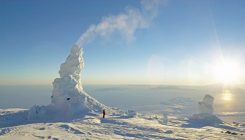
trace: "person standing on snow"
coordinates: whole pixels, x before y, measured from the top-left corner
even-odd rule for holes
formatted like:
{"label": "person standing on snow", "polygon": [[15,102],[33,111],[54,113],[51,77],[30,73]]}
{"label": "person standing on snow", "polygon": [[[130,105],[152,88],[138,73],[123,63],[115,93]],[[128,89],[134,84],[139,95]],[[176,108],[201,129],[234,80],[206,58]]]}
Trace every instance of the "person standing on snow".
{"label": "person standing on snow", "polygon": [[103,109],[103,118],[105,118],[105,109]]}

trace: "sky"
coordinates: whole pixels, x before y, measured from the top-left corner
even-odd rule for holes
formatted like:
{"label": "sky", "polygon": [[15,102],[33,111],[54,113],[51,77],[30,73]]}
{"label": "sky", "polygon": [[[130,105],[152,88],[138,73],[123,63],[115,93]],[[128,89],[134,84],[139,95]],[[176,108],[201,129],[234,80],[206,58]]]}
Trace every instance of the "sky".
{"label": "sky", "polygon": [[142,12],[142,1],[138,0],[123,0],[118,1],[112,0],[74,0],[70,1],[66,0],[44,0],[40,1],[24,0],[0,0],[0,85],[33,85],[50,85],[58,75],[60,64],[63,63],[68,54],[70,49],[77,41],[92,25],[96,26],[109,17],[114,17],[123,14],[132,9],[147,16],[147,26],[135,24],[133,33],[129,36],[117,32],[121,32],[125,33],[124,28],[120,31],[116,31],[105,36],[95,37],[82,46],[84,50],[84,58],[85,66],[82,75],[82,83],[87,84],[182,84],[187,85],[220,83],[236,83],[243,84],[245,80],[244,72],[245,42],[244,38],[245,34],[245,0],[160,0],[160,3],[155,10],[152,17],[148,15],[147,10]]}

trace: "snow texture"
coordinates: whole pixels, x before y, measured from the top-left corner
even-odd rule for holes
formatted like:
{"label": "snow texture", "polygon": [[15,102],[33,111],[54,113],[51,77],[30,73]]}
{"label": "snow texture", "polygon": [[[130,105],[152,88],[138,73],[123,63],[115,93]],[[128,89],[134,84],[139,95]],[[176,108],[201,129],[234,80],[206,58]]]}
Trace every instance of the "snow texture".
{"label": "snow texture", "polygon": [[[64,121],[41,123],[34,123],[22,125],[16,125],[12,127],[0,127],[0,140],[41,140],[45,139],[56,140],[75,140],[88,139],[115,140],[122,139],[133,140],[135,139],[140,140],[144,139],[145,140],[195,140],[199,139],[218,140],[245,139],[244,131],[245,131],[244,127],[240,126],[234,126],[238,129],[230,129],[232,126],[224,128],[208,127],[196,128],[192,128],[180,127],[186,121],[183,119],[177,118],[174,116],[169,116],[168,126],[161,124],[161,120],[163,119],[161,114],[157,115],[157,114],[148,113],[146,114],[139,114],[135,117],[113,116],[115,115],[108,116],[104,119],[99,116],[91,115],[87,115],[82,118],[77,119],[70,121]],[[0,110],[0,114],[16,114],[22,112],[22,110]],[[8,118],[3,121],[8,122],[9,120]]]}

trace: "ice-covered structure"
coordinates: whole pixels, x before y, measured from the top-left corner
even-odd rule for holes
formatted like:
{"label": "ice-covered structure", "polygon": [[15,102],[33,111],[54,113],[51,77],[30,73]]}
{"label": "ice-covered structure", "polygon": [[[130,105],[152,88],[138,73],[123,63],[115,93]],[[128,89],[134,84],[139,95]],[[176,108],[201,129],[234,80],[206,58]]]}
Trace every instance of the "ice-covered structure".
{"label": "ice-covered structure", "polygon": [[106,106],[100,103],[95,99],[90,96],[84,91],[83,90],[81,82],[81,71],[84,65],[82,56],[83,52],[82,48],[77,45],[74,45],[71,50],[69,55],[66,60],[62,65],[61,63],[59,74],[60,74],[60,78],[56,78],[53,83],[52,105],[53,105],[56,110],[59,110],[59,112],[64,112],[66,115],[66,111],[69,115],[75,115],[79,114],[93,111],[94,112],[99,112],[102,110],[107,108]]}
{"label": "ice-covered structure", "polygon": [[202,101],[198,102],[198,110],[199,110],[198,114],[194,114],[188,118],[188,123],[183,125],[185,127],[198,127],[211,126],[215,126],[217,127],[222,125],[223,123],[223,121],[219,119],[216,115],[213,114],[214,109],[213,108],[214,97],[211,97],[213,96],[206,94],[208,95],[205,95]]}
{"label": "ice-covered structure", "polygon": [[210,94],[209,96],[208,94],[204,96],[203,100],[198,103],[198,106],[199,114],[213,114],[213,105],[214,99]]}
{"label": "ice-covered structure", "polygon": [[69,55],[64,63],[60,67],[59,73],[61,78],[56,78],[53,83],[53,89],[51,99],[51,104],[47,106],[34,106],[30,109],[29,114],[29,119],[55,119],[64,118],[62,119],[71,118],[89,113],[100,113],[104,108],[109,112],[110,108],[99,102],[86,93],[83,89],[81,82],[81,74],[80,74],[82,70],[84,65],[83,60],[83,50],[79,45],[74,45],[71,50]]}

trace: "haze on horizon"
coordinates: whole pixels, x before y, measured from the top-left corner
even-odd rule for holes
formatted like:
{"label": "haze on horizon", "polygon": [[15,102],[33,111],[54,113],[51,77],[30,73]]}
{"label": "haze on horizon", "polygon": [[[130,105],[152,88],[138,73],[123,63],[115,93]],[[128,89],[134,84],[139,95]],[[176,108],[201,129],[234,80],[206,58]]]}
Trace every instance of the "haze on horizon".
{"label": "haze on horizon", "polygon": [[[245,33],[245,8],[245,1],[239,0],[229,1],[231,0],[209,0],[205,1],[197,0],[166,0],[159,8],[154,18],[146,25],[140,23],[135,25],[133,34],[128,34],[122,37],[120,33],[116,32],[109,36],[100,36],[95,38],[84,46],[84,57],[85,65],[82,75],[82,82],[86,84],[180,84],[189,85],[219,83],[231,85],[245,83],[244,62],[245,58],[245,43],[244,39]],[[141,2],[133,0],[116,1],[112,0],[101,1],[91,0],[69,2],[64,0],[58,1],[33,1],[29,0],[19,1],[15,0],[11,1],[5,0],[0,0],[0,7],[0,85],[45,84],[51,84],[54,78],[58,77],[58,73],[59,67],[69,53],[70,49],[81,35],[88,30],[91,25],[97,25],[104,19],[122,14],[129,9],[141,9]]]}

